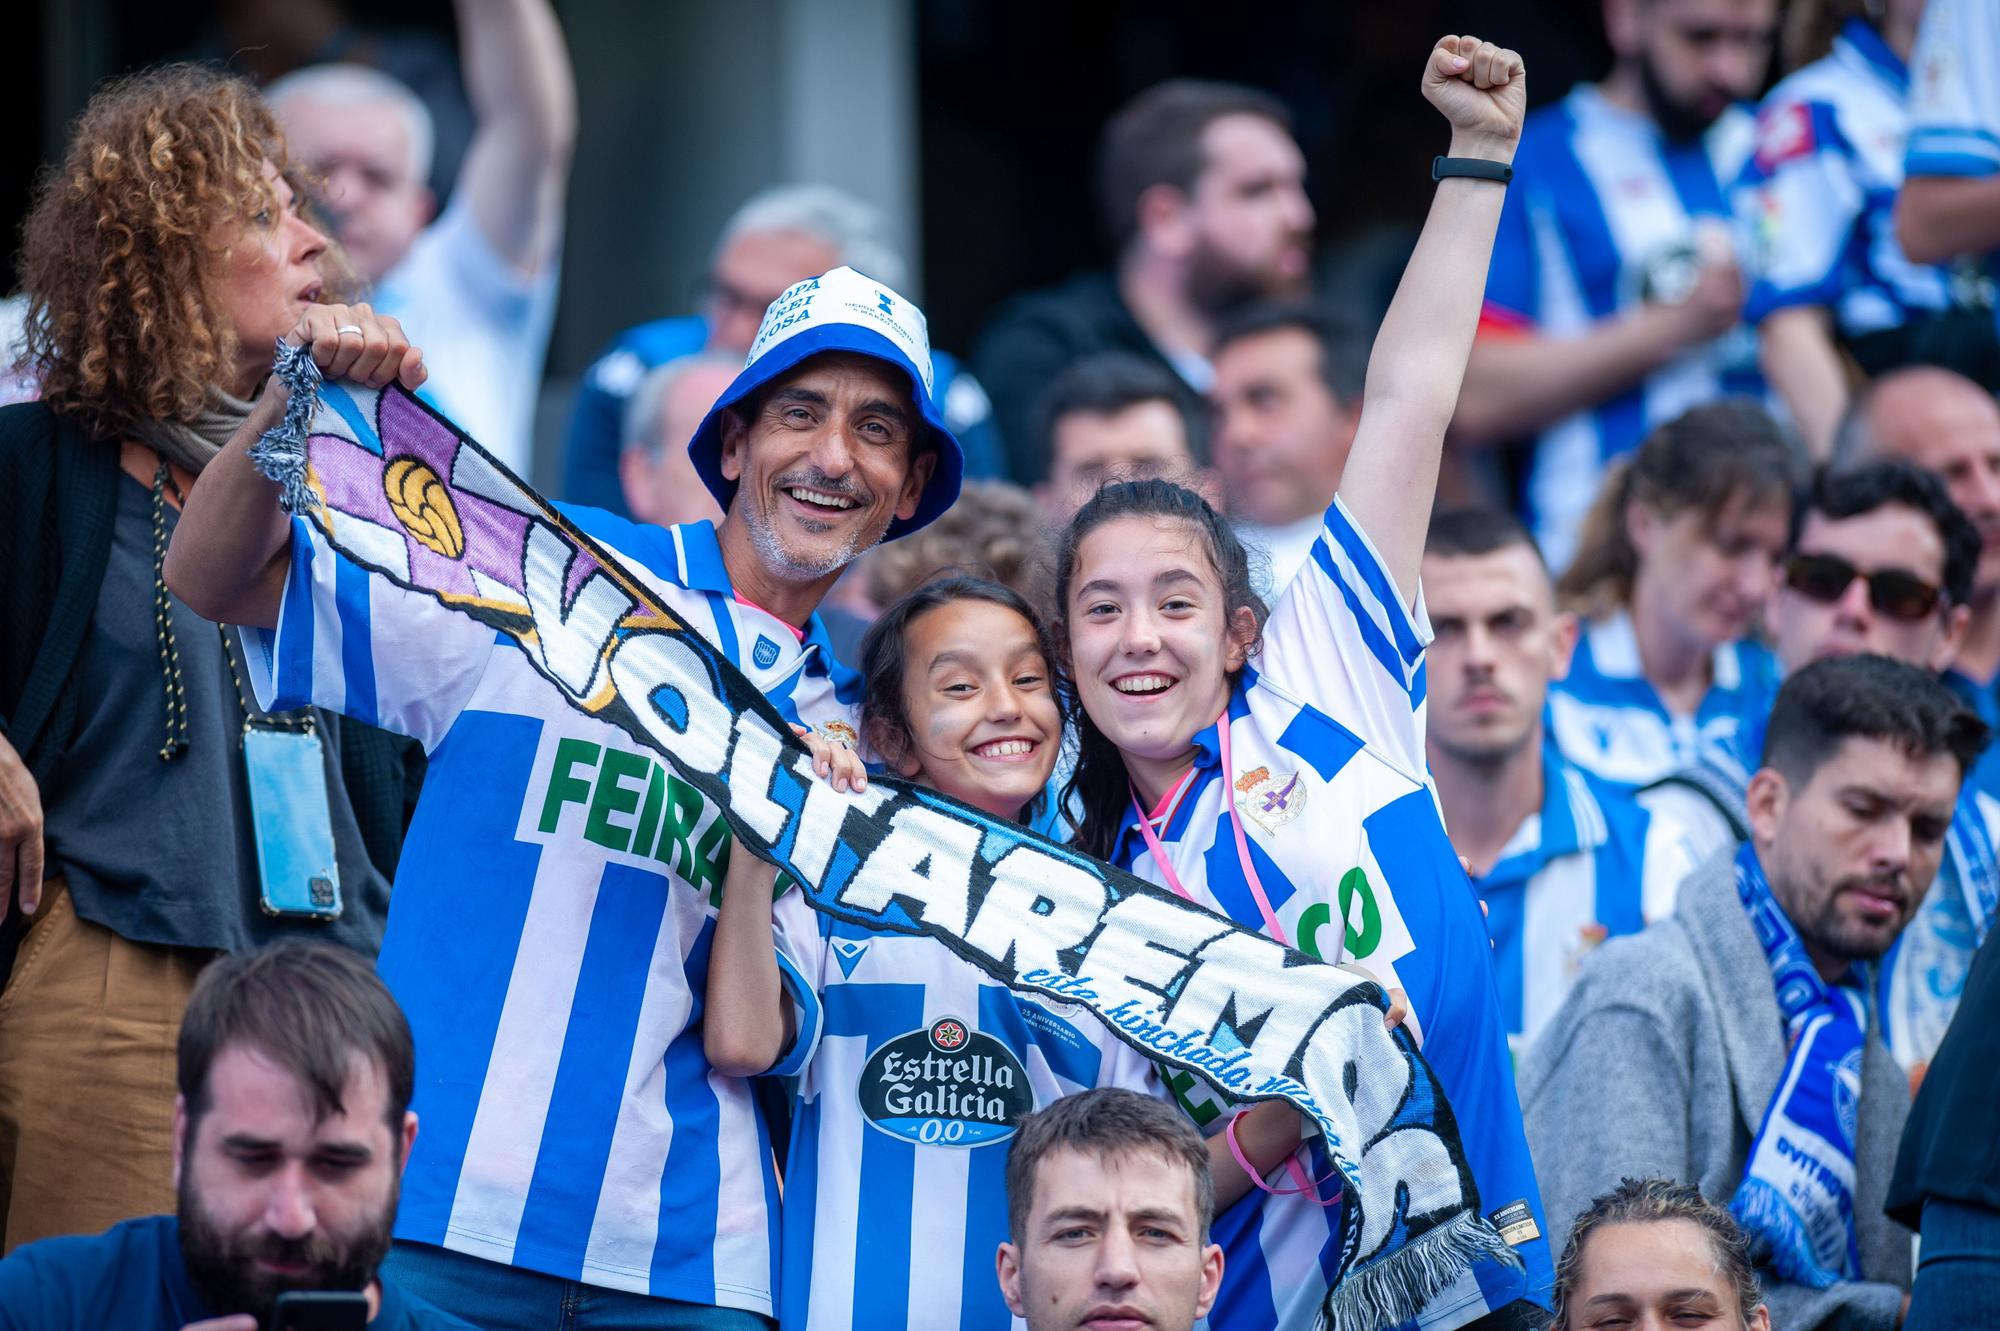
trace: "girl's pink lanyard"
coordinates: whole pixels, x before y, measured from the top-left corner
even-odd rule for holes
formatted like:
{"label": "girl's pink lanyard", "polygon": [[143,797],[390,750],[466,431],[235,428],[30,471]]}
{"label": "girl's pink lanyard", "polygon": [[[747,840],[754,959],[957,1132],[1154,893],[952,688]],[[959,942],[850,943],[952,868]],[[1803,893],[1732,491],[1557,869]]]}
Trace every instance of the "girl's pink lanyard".
{"label": "girl's pink lanyard", "polygon": [[[1266,934],[1289,947],[1289,940],[1272,907],[1250,855],[1230,776],[1232,768],[1229,718],[1226,711],[1216,724],[1219,759],[1228,817],[1241,870],[1260,913]],[[1286,1170],[1297,1187],[1286,1189],[1271,1188],[1246,1156],[1237,1140],[1236,1123],[1241,1114],[1232,1116],[1224,1131],[1225,1141],[1234,1159],[1258,1189],[1275,1196],[1316,1194],[1317,1187],[1298,1160],[1296,1152],[1285,1160]],[[1141,834],[1156,868],[1166,885],[1185,900],[1196,900],[1182,883],[1153,826],[1153,820],[1140,805],[1135,791],[1132,800]],[[1166,825],[1194,783],[1199,768],[1192,768],[1161,803],[1157,817]],[[1324,1207],[1338,1203],[1338,1191],[1332,1199],[1316,1199]]]}
{"label": "girl's pink lanyard", "polygon": [[[1232,768],[1229,718],[1226,712],[1217,722],[1219,758],[1228,816],[1241,870],[1262,918],[1265,933],[1280,943],[1290,946],[1289,940],[1270,903],[1249,852],[1241,818],[1236,806],[1234,785],[1229,781]],[[1135,792],[1133,802],[1141,835],[1165,884],[1184,899],[1195,900],[1180,880],[1152,825],[1152,820],[1139,804]],[[1167,822],[1194,781],[1197,769],[1192,769],[1162,803],[1162,823]]]}

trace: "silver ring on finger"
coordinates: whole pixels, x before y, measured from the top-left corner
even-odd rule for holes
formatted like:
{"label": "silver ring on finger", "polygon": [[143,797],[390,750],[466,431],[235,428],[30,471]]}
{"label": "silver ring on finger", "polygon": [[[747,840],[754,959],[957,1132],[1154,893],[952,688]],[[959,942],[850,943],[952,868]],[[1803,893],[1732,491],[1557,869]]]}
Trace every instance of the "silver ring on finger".
{"label": "silver ring on finger", "polygon": [[359,325],[351,324],[345,324],[336,327],[336,336],[344,336],[350,334],[361,336],[365,336],[364,330]]}

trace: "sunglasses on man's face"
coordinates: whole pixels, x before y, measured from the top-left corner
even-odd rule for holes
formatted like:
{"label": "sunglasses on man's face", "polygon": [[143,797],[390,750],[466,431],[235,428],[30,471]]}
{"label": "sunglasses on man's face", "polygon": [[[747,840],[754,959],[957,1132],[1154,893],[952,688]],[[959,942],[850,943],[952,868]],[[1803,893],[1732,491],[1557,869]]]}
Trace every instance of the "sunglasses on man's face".
{"label": "sunglasses on man's face", "polygon": [[1918,622],[1934,612],[1942,599],[1942,589],[1904,570],[1891,568],[1865,572],[1835,555],[1794,553],[1786,563],[1786,585],[1792,590],[1818,603],[1832,603],[1840,599],[1858,576],[1867,582],[1869,603],[1875,611],[1891,619],[1907,622]]}

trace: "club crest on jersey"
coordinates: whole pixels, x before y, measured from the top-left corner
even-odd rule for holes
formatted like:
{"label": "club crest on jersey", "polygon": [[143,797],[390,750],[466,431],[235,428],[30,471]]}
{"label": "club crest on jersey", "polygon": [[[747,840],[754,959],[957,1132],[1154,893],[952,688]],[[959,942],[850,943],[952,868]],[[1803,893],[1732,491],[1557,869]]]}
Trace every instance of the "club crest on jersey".
{"label": "club crest on jersey", "polygon": [[1258,766],[1239,775],[1234,784],[1239,795],[1238,808],[1270,833],[1299,816],[1306,802],[1307,786],[1299,772],[1273,772],[1268,767]]}
{"label": "club crest on jersey", "polygon": [[1014,1053],[992,1036],[972,1030],[963,1019],[946,1016],[923,1028],[893,1038],[871,1052],[862,1069],[857,1090],[861,1109],[869,1124],[900,1139],[926,1145],[969,1148],[994,1144],[1012,1136],[1020,1122],[1034,1107],[1026,1070]]}
{"label": "club crest on jersey", "polygon": [[757,667],[761,669],[769,669],[777,662],[780,650],[778,644],[768,636],[760,635],[753,647],[752,658]]}

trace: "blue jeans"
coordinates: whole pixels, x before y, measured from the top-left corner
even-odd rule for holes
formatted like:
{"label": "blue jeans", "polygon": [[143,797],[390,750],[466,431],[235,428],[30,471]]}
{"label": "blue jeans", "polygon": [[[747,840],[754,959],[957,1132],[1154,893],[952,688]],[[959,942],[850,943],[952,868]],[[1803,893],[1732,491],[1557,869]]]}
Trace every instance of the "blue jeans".
{"label": "blue jeans", "polygon": [[2000,1307],[2000,1211],[1934,1198],[1925,1201],[1921,1219],[1921,1246],[1911,1306],[1903,1331],[1943,1331],[1992,1325]]}
{"label": "blue jeans", "polygon": [[712,1331],[765,1331],[774,1324],[755,1313],[614,1290],[486,1260],[431,1245],[398,1240],[381,1270],[399,1287],[486,1331]]}

